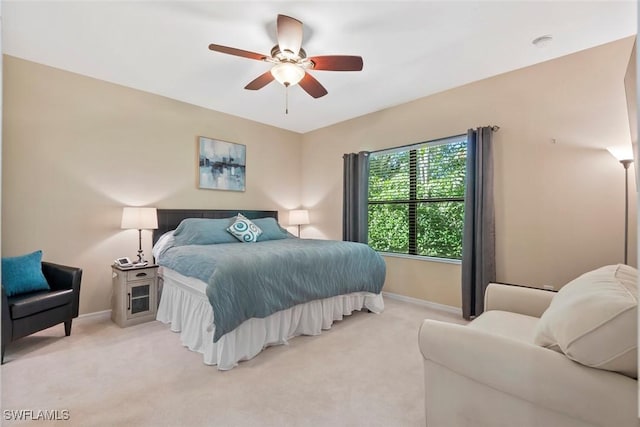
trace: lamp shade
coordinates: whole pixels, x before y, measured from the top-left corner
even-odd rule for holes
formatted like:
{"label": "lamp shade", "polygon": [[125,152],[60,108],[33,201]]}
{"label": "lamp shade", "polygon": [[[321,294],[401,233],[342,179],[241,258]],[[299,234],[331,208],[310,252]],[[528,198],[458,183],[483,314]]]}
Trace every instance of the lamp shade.
{"label": "lamp shade", "polygon": [[150,207],[124,207],[123,210],[121,226],[122,229],[158,229],[157,212],[156,208]]}
{"label": "lamp shade", "polygon": [[284,62],[276,65],[271,69],[271,73],[276,80],[280,83],[285,86],[292,86],[297,84],[305,75],[305,71],[299,66],[292,63]]}
{"label": "lamp shade", "polygon": [[633,150],[631,145],[623,145],[619,146],[606,147],[611,155],[613,155],[618,161],[629,160],[633,160]]}
{"label": "lamp shade", "polygon": [[292,225],[304,225],[309,224],[309,219],[308,210],[291,210],[289,213],[289,224]]}

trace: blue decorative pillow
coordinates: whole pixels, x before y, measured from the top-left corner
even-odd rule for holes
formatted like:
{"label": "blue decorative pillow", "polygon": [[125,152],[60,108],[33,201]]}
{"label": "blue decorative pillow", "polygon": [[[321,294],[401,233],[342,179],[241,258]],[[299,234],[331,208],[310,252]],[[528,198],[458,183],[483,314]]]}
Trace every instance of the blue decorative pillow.
{"label": "blue decorative pillow", "polygon": [[42,271],[41,260],[42,262],[42,251],[38,250],[30,254],[14,257],[4,257],[1,259],[2,279],[2,285],[7,295],[8,296],[41,290],[49,290],[50,288]]}
{"label": "blue decorative pillow", "polygon": [[193,218],[189,218],[183,220],[176,229],[174,233],[174,246],[195,245],[203,245],[225,243],[237,243],[237,240],[227,232],[227,229],[234,220],[234,218],[213,219]]}
{"label": "blue decorative pillow", "polygon": [[239,213],[235,221],[227,230],[230,233],[234,236],[240,241],[246,243],[250,243],[257,242],[258,238],[262,233],[262,230],[255,224],[252,221],[240,214]]}
{"label": "blue decorative pillow", "polygon": [[276,240],[288,238],[287,231],[280,227],[275,218],[269,217],[264,218],[252,219],[253,223],[261,229],[262,233],[257,240],[258,242],[270,240]]}

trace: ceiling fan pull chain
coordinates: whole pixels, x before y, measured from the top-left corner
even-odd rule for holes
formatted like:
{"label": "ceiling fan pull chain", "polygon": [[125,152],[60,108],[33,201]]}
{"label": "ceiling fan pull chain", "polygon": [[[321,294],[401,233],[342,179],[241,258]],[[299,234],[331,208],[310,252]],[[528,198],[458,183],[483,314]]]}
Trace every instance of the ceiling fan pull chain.
{"label": "ceiling fan pull chain", "polygon": [[285,88],[285,114],[288,114],[288,89],[289,85],[286,85]]}

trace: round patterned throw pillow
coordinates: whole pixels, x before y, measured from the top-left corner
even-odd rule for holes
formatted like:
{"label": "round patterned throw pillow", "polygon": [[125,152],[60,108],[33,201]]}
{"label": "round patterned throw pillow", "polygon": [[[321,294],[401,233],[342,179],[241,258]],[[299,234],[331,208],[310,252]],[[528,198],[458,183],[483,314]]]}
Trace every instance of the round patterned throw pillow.
{"label": "round patterned throw pillow", "polygon": [[257,241],[258,237],[262,234],[262,230],[250,220],[242,215],[243,214],[238,214],[237,218],[231,226],[227,228],[227,231],[237,238],[240,241],[246,243],[252,243]]}

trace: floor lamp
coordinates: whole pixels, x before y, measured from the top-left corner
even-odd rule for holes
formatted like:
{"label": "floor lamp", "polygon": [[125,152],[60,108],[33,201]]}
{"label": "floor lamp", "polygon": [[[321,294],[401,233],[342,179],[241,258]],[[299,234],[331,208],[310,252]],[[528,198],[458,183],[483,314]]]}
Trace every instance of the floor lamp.
{"label": "floor lamp", "polygon": [[624,264],[628,264],[628,211],[629,211],[628,206],[629,193],[628,186],[628,173],[629,167],[633,162],[632,150],[628,149],[612,148],[608,148],[608,151],[623,165],[625,172],[625,208],[624,231]]}
{"label": "floor lamp", "polygon": [[623,166],[625,170],[625,217],[624,240],[624,264],[628,264],[628,210],[629,212],[628,205],[629,194],[628,189],[628,170],[631,163],[634,161],[630,159],[619,160]]}

